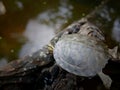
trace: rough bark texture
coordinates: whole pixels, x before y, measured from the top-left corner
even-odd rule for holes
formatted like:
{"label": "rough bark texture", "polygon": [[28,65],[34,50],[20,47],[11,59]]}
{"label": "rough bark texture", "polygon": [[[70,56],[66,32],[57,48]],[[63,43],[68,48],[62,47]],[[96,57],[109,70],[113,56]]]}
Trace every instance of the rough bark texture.
{"label": "rough bark texture", "polygon": [[[67,72],[66,71],[62,69],[53,62],[50,62],[50,63],[44,66],[39,66],[36,68],[27,71],[30,73],[23,72],[14,74],[10,74],[7,76],[1,76],[0,79],[0,90],[28,90],[26,89],[33,90],[106,90],[103,85],[99,77],[97,76],[89,78],[81,77],[77,76]],[[108,74],[112,79],[113,81],[111,88],[111,90],[119,90],[120,88],[120,77],[119,79],[120,73],[120,63],[118,62],[109,61],[109,62],[104,69],[103,68],[104,73]],[[16,63],[16,65],[19,65],[19,63]]]}

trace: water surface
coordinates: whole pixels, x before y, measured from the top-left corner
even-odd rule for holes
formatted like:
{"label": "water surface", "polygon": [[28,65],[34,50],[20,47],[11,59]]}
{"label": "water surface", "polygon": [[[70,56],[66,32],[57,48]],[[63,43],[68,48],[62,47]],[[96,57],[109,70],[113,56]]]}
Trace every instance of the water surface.
{"label": "water surface", "polygon": [[[73,22],[83,17],[93,10],[99,5],[101,0],[35,0],[37,1],[31,0],[3,0],[3,4],[4,4],[6,9],[6,13],[2,15],[0,15],[0,59],[3,64],[4,64],[10,61],[24,56],[32,53],[41,48],[50,41],[51,38],[58,32]],[[96,15],[96,16],[93,20],[93,22],[94,20],[96,25],[100,26],[100,28],[104,33],[107,40],[107,43],[110,48],[112,48],[120,42],[120,9],[119,5],[120,1],[113,2],[115,1],[111,0],[108,4],[103,7]]]}

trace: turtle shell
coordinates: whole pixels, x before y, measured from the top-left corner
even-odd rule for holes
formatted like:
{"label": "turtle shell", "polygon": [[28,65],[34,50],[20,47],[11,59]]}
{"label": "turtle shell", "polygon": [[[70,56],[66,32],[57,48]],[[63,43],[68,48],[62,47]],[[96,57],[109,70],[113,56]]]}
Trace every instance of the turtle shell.
{"label": "turtle shell", "polygon": [[76,75],[88,77],[90,76],[94,76],[98,73],[101,72],[103,67],[105,67],[106,64],[109,58],[109,55],[107,51],[107,48],[103,42],[96,40],[94,38],[83,35],[75,34],[69,34],[71,35],[66,35],[62,36],[58,42],[56,44],[53,52],[54,56],[55,59],[57,64],[65,70]]}

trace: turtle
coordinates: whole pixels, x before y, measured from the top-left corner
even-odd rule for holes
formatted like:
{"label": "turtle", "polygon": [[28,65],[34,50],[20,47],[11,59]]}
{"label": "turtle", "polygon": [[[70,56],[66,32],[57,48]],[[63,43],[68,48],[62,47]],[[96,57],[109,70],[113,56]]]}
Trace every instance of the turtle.
{"label": "turtle", "polygon": [[53,54],[57,64],[65,70],[76,75],[86,77],[92,77],[98,74],[103,81],[103,85],[104,84],[106,88],[110,88],[112,81],[108,76],[103,73],[102,74],[102,70],[105,66],[110,57],[108,53],[107,51],[106,53],[107,48],[102,46],[105,45],[101,42],[98,42],[95,40],[89,37],[83,35],[73,34],[71,35],[66,35],[59,40],[56,44],[54,49],[54,53]]}
{"label": "turtle", "polygon": [[85,77],[94,77],[95,75],[99,75],[104,84],[106,88],[110,88],[112,82],[111,78],[103,73],[102,72],[102,68],[104,68],[110,58],[114,58],[115,55],[115,53],[113,57],[112,54],[116,52],[117,48],[113,53],[113,50],[111,49],[109,54],[109,49],[104,42],[105,40],[105,39],[102,32],[93,24],[92,24],[87,20],[83,18],[83,19],[80,20],[72,24],[57,34],[56,35],[50,42],[41,49],[31,55],[29,55],[26,57],[22,59],[15,61],[11,62],[4,67],[2,68],[0,68],[0,77],[17,76],[24,76],[33,71],[34,70],[49,64],[49,63],[54,62],[54,64],[59,66],[70,73],[80,76]]}
{"label": "turtle", "polygon": [[66,29],[62,34],[57,35],[57,37],[53,38],[54,39],[50,41],[52,42],[47,46],[51,47],[51,52],[53,49],[53,55],[57,65],[59,66],[70,73],[80,76],[87,77],[91,77],[89,78],[96,76],[94,75],[98,75],[101,79],[103,82],[104,86],[108,89],[110,89],[111,83],[112,85],[112,80],[109,76],[104,74],[102,71],[102,70],[108,62],[108,60],[111,58],[115,58],[111,55],[117,51],[112,50],[110,51],[115,51],[111,53],[108,51],[110,50],[107,46],[104,42],[105,40],[104,35],[100,29],[93,24],[92,24],[87,20],[83,18],[79,21],[75,23],[74,23],[68,27]]}

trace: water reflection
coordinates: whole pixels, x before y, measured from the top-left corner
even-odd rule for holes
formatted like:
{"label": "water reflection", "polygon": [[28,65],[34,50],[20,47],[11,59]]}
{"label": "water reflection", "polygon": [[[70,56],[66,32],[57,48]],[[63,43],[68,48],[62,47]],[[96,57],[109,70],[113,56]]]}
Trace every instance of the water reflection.
{"label": "water reflection", "polygon": [[50,9],[44,12],[39,14],[37,18],[37,20],[41,22],[42,23],[47,24],[53,27],[55,30],[60,29],[60,26],[61,28],[63,24],[66,23],[69,18],[71,18],[72,14],[72,11],[71,10],[73,9],[72,5],[68,4],[67,0],[66,1],[62,0],[60,0],[60,6],[59,7],[55,9],[54,7],[54,9]]}
{"label": "water reflection", "polygon": [[0,15],[2,15],[6,13],[6,9],[2,1],[0,1]]}
{"label": "water reflection", "polygon": [[0,67],[2,67],[8,63],[8,60],[5,58],[1,58],[0,61]]}
{"label": "water reflection", "polygon": [[100,16],[108,21],[111,21],[111,16],[109,15],[115,11],[113,9],[106,6],[105,6],[100,13]]}
{"label": "water reflection", "polygon": [[23,5],[22,2],[18,1],[15,2],[15,3],[18,7],[19,9],[23,9]]}
{"label": "water reflection", "polygon": [[28,24],[25,32],[24,33],[25,37],[28,39],[28,43],[27,41],[25,45],[24,44],[20,52],[20,57],[24,57],[22,56],[30,54],[32,53],[39,49],[43,46],[48,43],[50,39],[54,36],[53,28],[44,24],[41,24],[35,20],[30,20]]}
{"label": "water reflection", "polygon": [[73,9],[71,5],[66,1],[62,0],[60,0],[60,6],[58,6],[58,8],[51,9],[44,11],[46,12],[41,13],[34,19],[29,20],[28,25],[27,23],[26,32],[25,30],[24,35],[28,40],[25,45],[24,44],[20,52],[19,57],[23,57],[24,56],[32,53],[38,50],[48,43],[54,36],[55,35],[55,31],[60,29],[67,21],[72,15],[72,14],[71,10]]}
{"label": "water reflection", "polygon": [[118,42],[120,42],[120,18],[116,18],[116,21],[115,19],[112,32],[113,34],[113,38]]}

